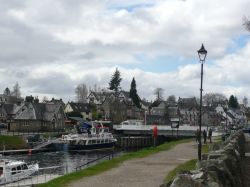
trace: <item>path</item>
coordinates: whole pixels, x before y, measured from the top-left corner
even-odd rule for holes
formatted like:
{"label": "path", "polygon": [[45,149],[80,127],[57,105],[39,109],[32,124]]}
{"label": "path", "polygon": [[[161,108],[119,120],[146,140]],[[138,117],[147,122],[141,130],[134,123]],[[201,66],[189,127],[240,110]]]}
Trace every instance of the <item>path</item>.
{"label": "path", "polygon": [[125,187],[159,187],[160,184],[162,184],[164,179],[168,173],[180,164],[185,162],[190,159],[197,158],[197,144],[193,140],[192,142],[180,144],[173,148],[167,151],[163,151],[153,155],[144,158],[136,159],[129,160],[124,162],[118,167],[94,176],[81,179],[68,185],[71,187]]}

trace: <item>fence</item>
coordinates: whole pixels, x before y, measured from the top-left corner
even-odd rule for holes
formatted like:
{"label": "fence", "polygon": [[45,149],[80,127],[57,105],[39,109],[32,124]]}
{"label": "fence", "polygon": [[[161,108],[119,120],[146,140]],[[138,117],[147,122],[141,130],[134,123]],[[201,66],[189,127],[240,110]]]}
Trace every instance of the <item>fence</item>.
{"label": "fence", "polygon": [[33,131],[21,132],[2,130],[0,130],[0,134],[2,135],[17,136],[21,136],[26,135],[24,136],[31,135],[40,135],[45,134],[49,136],[60,135],[66,133],[61,131],[47,132],[43,132]]}

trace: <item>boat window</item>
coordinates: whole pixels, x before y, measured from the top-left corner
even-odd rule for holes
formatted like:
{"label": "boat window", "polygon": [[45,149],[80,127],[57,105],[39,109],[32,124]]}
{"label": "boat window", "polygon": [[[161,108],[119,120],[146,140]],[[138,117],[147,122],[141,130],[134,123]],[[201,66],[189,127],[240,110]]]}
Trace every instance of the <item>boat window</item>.
{"label": "boat window", "polygon": [[3,167],[0,167],[0,175],[4,174],[3,173]]}
{"label": "boat window", "polygon": [[24,170],[28,169],[27,165],[25,164],[23,165],[22,166],[23,171]]}
{"label": "boat window", "polygon": [[13,176],[15,173],[16,175],[16,168],[12,168],[11,172]]}
{"label": "boat window", "polygon": [[92,140],[92,144],[95,144],[96,142],[96,140]]}
{"label": "boat window", "polygon": [[17,166],[17,173],[20,173],[22,169],[21,170],[21,166]]}

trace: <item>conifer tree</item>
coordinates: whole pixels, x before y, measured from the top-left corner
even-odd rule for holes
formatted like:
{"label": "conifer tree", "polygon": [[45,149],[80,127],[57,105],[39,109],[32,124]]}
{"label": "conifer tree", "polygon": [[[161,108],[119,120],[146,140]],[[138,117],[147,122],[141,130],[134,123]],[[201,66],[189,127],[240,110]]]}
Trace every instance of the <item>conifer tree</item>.
{"label": "conifer tree", "polygon": [[229,104],[228,102],[229,107],[234,108],[238,108],[238,104],[239,106],[238,101],[236,96],[231,95],[229,99]]}
{"label": "conifer tree", "polygon": [[134,78],[133,77],[131,84],[130,93],[130,97],[134,103],[138,108],[141,108],[140,99],[137,93],[136,84],[136,82]]}
{"label": "conifer tree", "polygon": [[122,79],[120,73],[120,71],[118,69],[117,67],[114,73],[111,78],[110,82],[109,83],[109,89],[111,90],[115,90],[113,91],[118,92],[119,89],[120,91],[120,83]]}

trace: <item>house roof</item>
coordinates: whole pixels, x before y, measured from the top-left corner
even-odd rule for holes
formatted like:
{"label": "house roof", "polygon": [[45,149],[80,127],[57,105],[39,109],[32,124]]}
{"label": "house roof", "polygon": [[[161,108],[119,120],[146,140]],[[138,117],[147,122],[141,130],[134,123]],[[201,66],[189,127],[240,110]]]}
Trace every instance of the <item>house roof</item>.
{"label": "house roof", "polygon": [[87,103],[77,103],[71,102],[69,103],[71,107],[74,112],[90,112],[90,105]]}
{"label": "house roof", "polygon": [[15,119],[32,119],[37,120],[52,121],[57,113],[59,112],[61,106],[60,104],[46,103],[38,103],[26,102],[24,105],[19,108],[19,111],[17,111],[17,117],[16,115]]}

